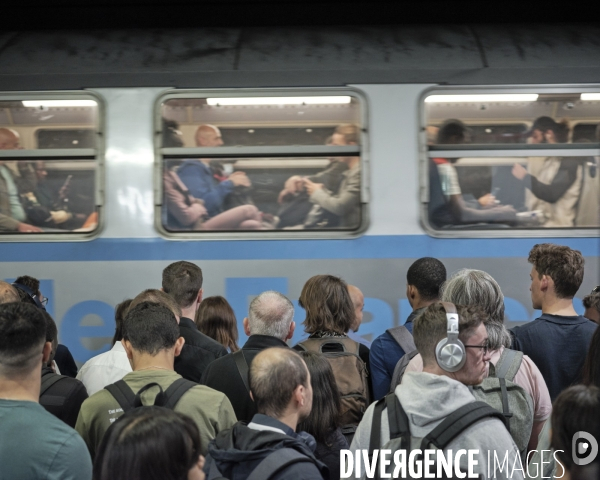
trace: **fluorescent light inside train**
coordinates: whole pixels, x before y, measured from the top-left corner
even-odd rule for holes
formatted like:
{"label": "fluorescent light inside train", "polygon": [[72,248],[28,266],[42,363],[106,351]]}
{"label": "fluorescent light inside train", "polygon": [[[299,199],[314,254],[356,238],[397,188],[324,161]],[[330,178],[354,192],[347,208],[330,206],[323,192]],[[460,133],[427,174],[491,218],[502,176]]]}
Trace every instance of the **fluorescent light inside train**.
{"label": "fluorescent light inside train", "polygon": [[233,106],[256,105],[303,105],[301,104],[314,105],[348,104],[352,101],[350,96],[316,96],[312,97],[240,97],[218,98],[207,98],[207,104],[213,106]]}
{"label": "fluorescent light inside train", "polygon": [[425,98],[425,103],[448,103],[471,102],[477,103],[486,102],[535,102],[538,98],[538,94],[476,94],[474,95],[431,95]]}
{"label": "fluorescent light inside train", "polygon": [[600,99],[600,93],[582,93],[580,98],[581,98],[582,101],[599,101]]}
{"label": "fluorescent light inside train", "polygon": [[28,107],[69,107],[93,107],[98,106],[96,102],[92,100],[32,100],[30,101],[22,101],[23,106]]}

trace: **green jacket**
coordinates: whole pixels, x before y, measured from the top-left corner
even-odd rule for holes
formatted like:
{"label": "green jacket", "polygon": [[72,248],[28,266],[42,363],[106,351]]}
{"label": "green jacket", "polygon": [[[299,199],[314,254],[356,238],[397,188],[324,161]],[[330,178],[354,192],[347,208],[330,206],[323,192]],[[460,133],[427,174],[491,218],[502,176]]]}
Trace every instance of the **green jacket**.
{"label": "green jacket", "polygon": [[[236,421],[236,417],[229,399],[222,393],[205,386],[197,385],[186,392],[175,407],[175,411],[185,414],[195,421],[199,429],[201,438],[202,454],[206,456],[208,444],[220,431],[230,428]],[[108,391],[103,389],[91,396],[82,404],[75,429],[82,437],[87,445],[93,459],[107,428],[124,413],[118,403]],[[173,371],[151,370],[129,372],[123,379],[135,393],[149,383],[158,383],[164,391],[181,376]],[[141,398],[144,405],[152,405],[160,389],[153,387],[143,393]]]}

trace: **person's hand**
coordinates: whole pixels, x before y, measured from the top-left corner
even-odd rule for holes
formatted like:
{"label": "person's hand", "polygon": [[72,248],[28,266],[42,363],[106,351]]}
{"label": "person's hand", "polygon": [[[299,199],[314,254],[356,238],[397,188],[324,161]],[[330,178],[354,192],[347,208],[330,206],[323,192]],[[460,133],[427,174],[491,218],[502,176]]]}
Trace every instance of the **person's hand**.
{"label": "person's hand", "polygon": [[518,164],[514,164],[513,168],[512,169],[512,175],[516,178],[520,180],[523,180],[528,173],[527,171],[522,165]]}
{"label": "person's hand", "polygon": [[303,183],[306,190],[309,195],[311,195],[316,191],[324,188],[324,185],[319,183],[315,183],[307,179],[304,179]]}
{"label": "person's hand", "polygon": [[242,186],[249,187],[251,186],[251,182],[250,180],[244,172],[236,171],[238,172],[233,172],[229,177],[228,179],[235,185],[233,186]]}
{"label": "person's hand", "polygon": [[494,206],[498,203],[495,196],[489,193],[484,195],[478,199],[478,203],[483,207],[489,207]]}
{"label": "person's hand", "polygon": [[23,233],[39,233],[43,232],[43,230],[35,226],[23,223],[19,223],[17,229],[18,232]]}
{"label": "person's hand", "polygon": [[295,175],[287,179],[284,185],[284,190],[288,192],[289,193],[296,193],[300,192],[303,186],[303,179],[301,176]]}

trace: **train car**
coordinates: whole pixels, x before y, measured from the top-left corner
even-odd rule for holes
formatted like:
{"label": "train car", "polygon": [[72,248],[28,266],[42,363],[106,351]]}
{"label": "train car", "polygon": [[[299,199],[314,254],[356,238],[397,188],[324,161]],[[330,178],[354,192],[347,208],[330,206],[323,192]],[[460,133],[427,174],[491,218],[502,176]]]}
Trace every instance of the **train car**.
{"label": "train car", "polygon": [[[50,299],[47,307],[59,326],[59,336],[80,363],[107,349],[114,331],[114,305],[148,288],[160,287],[162,268],[176,260],[190,260],[204,269],[204,295],[223,295],[231,302],[240,325],[252,296],[271,288],[296,301],[306,280],[317,273],[332,273],[361,288],[366,297],[364,321],[359,334],[367,341],[405,320],[411,310],[405,295],[407,267],[419,256],[440,257],[450,273],[464,267],[483,269],[497,279],[504,291],[508,326],[535,319],[530,300],[528,252],[535,243],[563,243],[584,253],[587,271],[578,298],[585,296],[599,281],[600,148],[597,127],[600,122],[600,29],[596,26],[434,26],[181,29],[173,30],[7,32],[0,35],[0,165],[5,213],[0,218],[0,261],[4,280],[27,274],[41,279],[41,292]],[[211,217],[248,204],[261,214],[251,230],[239,223],[207,228],[208,222],[172,222],[167,203],[165,174],[184,175],[184,166],[199,161],[223,180],[236,174],[250,180],[223,204],[203,203]],[[351,205],[328,216],[300,198],[308,184],[284,199],[287,179],[314,175],[341,162],[355,175]],[[557,212],[540,205],[513,171],[535,171],[540,178],[567,160],[575,165],[570,202]],[[478,213],[439,220],[436,201],[448,205],[440,165],[453,164],[464,206]],[[533,143],[531,133],[541,116],[564,126],[565,138]],[[464,126],[467,135],[459,142],[439,140],[448,122]],[[208,144],[198,137],[199,126],[217,127],[221,143]],[[337,144],[331,137],[349,124],[357,131]],[[307,209],[300,220],[281,221],[299,205]],[[298,306],[295,321],[303,322],[303,310]],[[331,195],[339,199],[339,182]],[[292,342],[302,338],[301,327]]]}

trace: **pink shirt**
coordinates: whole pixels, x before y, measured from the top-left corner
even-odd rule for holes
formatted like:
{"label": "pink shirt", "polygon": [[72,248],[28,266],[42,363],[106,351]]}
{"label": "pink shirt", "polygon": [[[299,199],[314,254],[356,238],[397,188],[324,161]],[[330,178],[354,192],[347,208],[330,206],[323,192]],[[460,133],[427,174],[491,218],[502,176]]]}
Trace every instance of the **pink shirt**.
{"label": "pink shirt", "polygon": [[[552,410],[552,405],[550,395],[548,389],[540,371],[533,361],[525,354],[521,365],[514,378],[514,383],[522,387],[531,397],[533,401],[534,413],[534,422],[542,422],[548,419]],[[422,355],[418,354],[411,360],[405,371],[415,371],[419,372],[423,370]],[[496,365],[505,347],[501,347],[500,349],[493,352],[490,360],[492,364]]]}

